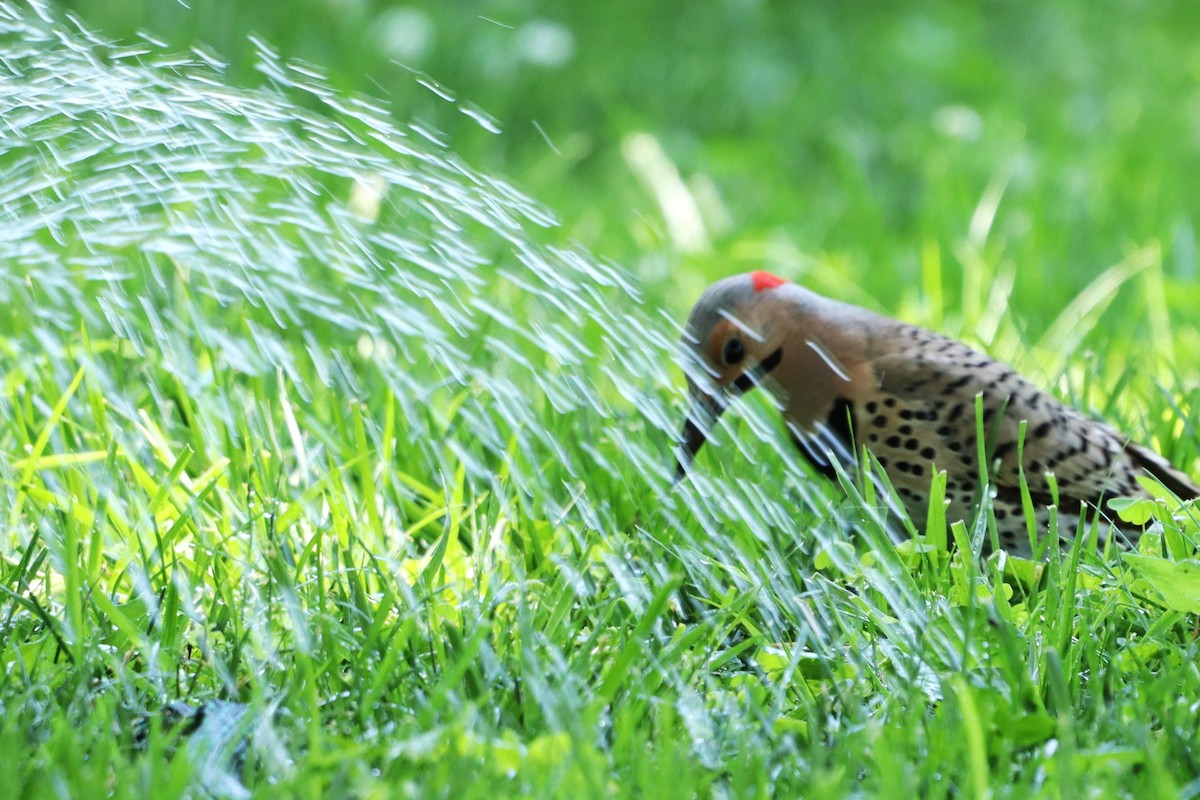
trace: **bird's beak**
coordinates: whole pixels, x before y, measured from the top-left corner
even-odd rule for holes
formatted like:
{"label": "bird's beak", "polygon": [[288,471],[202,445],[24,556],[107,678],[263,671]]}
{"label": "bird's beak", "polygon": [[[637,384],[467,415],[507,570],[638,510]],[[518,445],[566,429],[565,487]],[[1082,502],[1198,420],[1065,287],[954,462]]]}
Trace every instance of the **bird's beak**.
{"label": "bird's beak", "polygon": [[676,475],[674,479],[676,483],[686,476],[687,468],[706,441],[708,434],[716,423],[726,406],[725,402],[720,398],[707,394],[693,386],[689,411],[681,433]]}
{"label": "bird's beak", "polygon": [[781,364],[783,348],[776,348],[758,364],[741,375],[718,395],[708,394],[689,378],[690,409],[680,437],[680,446],[674,483],[678,483],[686,474],[689,465],[706,441],[707,437],[728,404],[727,398],[739,396],[756,387]]}

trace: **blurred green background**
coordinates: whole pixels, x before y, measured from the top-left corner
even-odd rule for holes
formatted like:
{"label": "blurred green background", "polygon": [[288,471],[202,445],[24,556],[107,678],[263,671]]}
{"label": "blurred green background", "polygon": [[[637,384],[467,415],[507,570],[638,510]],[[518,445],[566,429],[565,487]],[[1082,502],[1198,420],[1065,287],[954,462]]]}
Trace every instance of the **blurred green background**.
{"label": "blurred green background", "polygon": [[[315,63],[339,89],[383,98],[401,121],[417,121],[471,164],[505,177],[555,210],[564,224],[560,234],[636,271],[653,298],[684,310],[706,280],[761,265],[816,283],[815,288],[894,312],[935,303],[920,319],[934,325],[956,314],[972,259],[982,259],[984,285],[1005,262],[1015,266],[1014,302],[1023,329],[1035,336],[1097,275],[1139,247],[1159,246],[1166,302],[1185,312],[1197,304],[1194,220],[1200,207],[1200,39],[1194,35],[1200,12],[1194,2],[1141,3],[1127,0],[900,4],[731,0],[702,4],[648,0],[552,3],[535,0],[442,0],[402,4],[349,0],[293,0],[287,3],[151,0],[69,0],[86,24],[113,38],[132,41],[142,30],[178,49],[201,44],[229,63],[232,81],[257,86],[252,34],[289,56]],[[1155,314],[1154,302],[1122,294],[1113,308]]]}
{"label": "blurred green background", "polygon": [[[761,414],[743,416],[688,490],[662,492],[685,397],[665,339],[710,279],[767,267],[826,293],[967,338],[1197,473],[1197,179],[1200,175],[1200,12],[1189,2],[834,3],[490,0],[223,2],[216,0],[69,0],[84,26],[126,43],[147,36],[177,51],[199,46],[229,67],[176,121],[112,113],[72,115],[92,87],[84,69],[53,71],[55,53],[0,55],[29,78],[17,102],[54,113],[14,115],[7,127],[50,136],[12,149],[15,230],[32,232],[8,284],[17,299],[0,408],[0,456],[11,453],[9,532],[22,540],[0,577],[11,602],[0,748],[30,756],[0,761],[0,783],[137,794],[169,780],[183,793],[189,760],[136,755],[114,731],[165,702],[227,696],[275,716],[274,758],[251,785],[299,795],[460,793],[583,796],[757,794],[836,796],[882,788],[915,796],[1064,795],[1111,785],[1132,796],[1172,796],[1195,788],[1196,687],[1193,592],[1161,607],[1135,572],[1051,556],[1038,585],[911,549],[895,561],[861,496],[827,506],[836,486],[795,480]],[[369,214],[309,238],[345,209],[351,172],[381,164],[335,148],[323,164],[272,175],[279,153],[249,153],[248,193],[236,193],[245,137],[227,149],[202,125],[228,82],[257,87],[256,42],[316,66],[342,94],[380,97],[413,139],[431,138],[471,165],[510,181],[555,211],[563,225],[528,235],[582,245],[636,274],[641,302],[582,259],[566,304],[516,296],[524,277],[576,266],[568,259],[514,258],[497,220],[422,278],[438,291],[418,294],[388,262],[418,264],[465,214],[452,196],[442,207],[400,184],[377,231],[401,242],[354,238]],[[155,208],[155,176],[127,155],[148,142],[157,167],[189,189]],[[315,138],[320,126],[281,123],[264,108],[265,130]],[[464,282],[477,257],[517,277]],[[199,141],[221,175],[208,208]],[[470,183],[440,160],[415,175]],[[398,317],[442,304],[426,327]],[[102,72],[107,90],[133,53]],[[61,110],[45,95],[71,81]],[[119,182],[137,174],[127,206]],[[335,262],[365,256],[361,272]]]}

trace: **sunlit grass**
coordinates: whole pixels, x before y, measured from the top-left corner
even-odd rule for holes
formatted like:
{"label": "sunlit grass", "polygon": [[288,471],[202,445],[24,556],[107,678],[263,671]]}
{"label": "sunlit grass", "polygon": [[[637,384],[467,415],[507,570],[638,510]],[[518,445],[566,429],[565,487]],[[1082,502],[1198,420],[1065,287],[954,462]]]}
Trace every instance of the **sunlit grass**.
{"label": "sunlit grass", "polygon": [[[259,54],[268,88],[241,90],[193,58],[107,47],[61,22],[0,5],[4,55],[0,295],[12,313],[0,321],[1,648],[0,781],[27,795],[195,796],[198,785],[219,796],[843,796],[854,791],[930,796],[1180,792],[1196,774],[1194,575],[1145,537],[1141,563],[1090,551],[1085,528],[1039,565],[977,558],[989,517],[909,542],[877,483],[845,473],[839,491],[800,467],[762,397],[743,404],[685,484],[671,488],[671,444],[681,419],[674,316],[629,273],[558,239],[550,212],[362,101],[329,89],[311,68]],[[1078,314],[1029,337],[1003,299],[1011,267],[1004,247],[970,218],[954,242],[926,244],[920,274],[930,306],[892,309],[981,343],[1193,467],[1199,448],[1196,391],[1174,366],[1194,335],[1171,310],[1161,252],[1150,246],[1112,255],[1112,269],[1060,302]],[[1116,343],[1085,370],[1080,349],[1137,332],[1147,320],[1104,315],[1113,297],[1141,291],[1156,341],[1178,342],[1176,360],[1130,365],[1130,346]],[[797,256],[778,265],[823,291],[861,302],[830,262]],[[1186,559],[1198,526],[1163,509],[1166,552]],[[198,722],[171,704],[209,709],[215,722]]]}

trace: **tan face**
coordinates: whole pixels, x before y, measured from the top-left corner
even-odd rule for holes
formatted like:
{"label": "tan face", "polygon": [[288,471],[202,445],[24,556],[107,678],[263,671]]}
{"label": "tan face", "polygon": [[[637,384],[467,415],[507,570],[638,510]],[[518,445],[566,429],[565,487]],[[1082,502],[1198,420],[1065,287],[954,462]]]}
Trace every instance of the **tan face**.
{"label": "tan face", "polygon": [[707,337],[693,347],[712,383],[688,378],[691,407],[681,435],[681,448],[676,479],[683,477],[687,465],[704,444],[708,433],[723,412],[731,395],[738,395],[753,389],[763,377],[778,366],[781,356],[779,348],[772,350],[767,339],[756,331],[753,320],[749,315],[724,313],[713,326]]}
{"label": "tan face", "polygon": [[703,355],[708,366],[715,371],[713,378],[720,387],[725,387],[737,380],[744,372],[748,352],[756,343],[754,337],[730,319],[722,319],[715,327],[704,346]]}

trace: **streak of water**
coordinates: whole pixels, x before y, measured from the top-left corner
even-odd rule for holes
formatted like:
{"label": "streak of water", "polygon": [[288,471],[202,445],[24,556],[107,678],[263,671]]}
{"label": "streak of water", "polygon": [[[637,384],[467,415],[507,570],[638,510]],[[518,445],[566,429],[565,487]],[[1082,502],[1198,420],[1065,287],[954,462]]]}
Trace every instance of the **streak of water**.
{"label": "streak of water", "polygon": [[[11,312],[0,331],[18,349],[42,348],[45,368],[68,378],[82,361],[119,419],[113,424],[123,452],[144,453],[150,423],[173,437],[195,428],[214,446],[262,448],[273,422],[251,428],[246,404],[253,381],[282,382],[299,411],[287,419],[294,451],[270,454],[288,466],[287,521],[317,531],[328,517],[320,485],[344,468],[336,436],[315,423],[326,410],[304,407],[319,386],[333,387],[346,405],[332,416],[360,419],[375,451],[394,454],[375,471],[382,482],[394,472],[449,486],[459,467],[475,492],[489,492],[505,513],[561,525],[583,553],[602,543],[585,568],[616,582],[632,608],[645,608],[655,582],[680,569],[700,596],[752,595],[763,637],[796,649],[840,654],[867,675],[880,668],[851,631],[868,631],[864,640],[901,642],[891,657],[907,670],[925,669],[920,653],[949,660],[962,642],[926,634],[936,609],[925,608],[892,551],[890,510],[884,500],[868,503],[843,476],[853,498],[844,506],[795,456],[764,403],[746,402],[711,438],[724,459],[754,466],[755,480],[736,480],[704,463],[680,486],[671,488],[671,453],[684,413],[676,343],[681,330],[642,302],[633,277],[581,250],[540,245],[531,231],[553,225],[555,216],[498,179],[479,174],[445,150],[436,132],[396,125],[373,103],[340,98],[311,67],[285,64],[263,46],[261,71],[273,85],[257,92],[229,88],[210,57],[185,61],[146,47],[98,58],[105,44],[0,4],[0,155],[5,179],[0,189],[0,293]],[[370,510],[391,523],[377,552],[400,561],[419,552],[406,528],[427,511],[410,485]],[[843,575],[863,575],[872,592],[855,596],[813,568],[815,552],[827,552]],[[364,218],[348,208],[354,185],[382,186],[377,210]],[[883,556],[866,565],[841,541],[854,528]],[[19,546],[38,523],[24,518],[4,532],[4,548]],[[709,731],[702,704],[687,703],[688,726]],[[139,512],[113,495],[113,513],[135,521]],[[177,406],[175,381],[193,398],[185,413]],[[296,98],[325,105],[323,116],[302,110]],[[219,464],[215,451],[196,459],[205,467]],[[581,562],[563,558],[562,570],[577,573]],[[852,465],[850,454],[833,453],[831,461]],[[104,348],[83,349],[80,332]],[[250,529],[248,513],[229,530]],[[19,489],[6,480],[8,506]]]}

